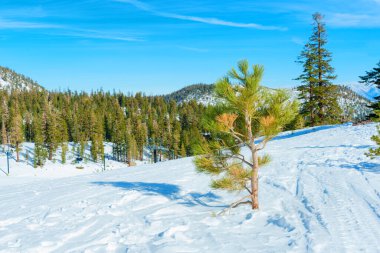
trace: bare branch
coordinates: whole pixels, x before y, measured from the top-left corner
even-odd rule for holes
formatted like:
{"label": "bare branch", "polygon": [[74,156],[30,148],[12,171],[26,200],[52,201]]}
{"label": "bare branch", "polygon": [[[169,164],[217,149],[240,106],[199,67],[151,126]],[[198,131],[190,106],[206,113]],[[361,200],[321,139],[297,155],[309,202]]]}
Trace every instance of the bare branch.
{"label": "bare branch", "polygon": [[222,211],[217,214],[217,215],[221,215],[227,212],[228,211],[232,210],[231,209],[236,207],[240,205],[241,204],[247,204],[252,202],[248,201],[244,201],[243,203],[243,199],[244,200],[247,198],[251,197],[251,195],[248,195],[244,197],[233,203],[227,208],[223,209]]}
{"label": "bare branch", "polygon": [[252,193],[250,189],[245,185],[244,187],[252,196]]}
{"label": "bare branch", "polygon": [[260,148],[259,146],[256,150],[258,151],[264,149],[269,141],[273,138],[271,137],[269,138],[267,138],[263,140],[260,144]]}

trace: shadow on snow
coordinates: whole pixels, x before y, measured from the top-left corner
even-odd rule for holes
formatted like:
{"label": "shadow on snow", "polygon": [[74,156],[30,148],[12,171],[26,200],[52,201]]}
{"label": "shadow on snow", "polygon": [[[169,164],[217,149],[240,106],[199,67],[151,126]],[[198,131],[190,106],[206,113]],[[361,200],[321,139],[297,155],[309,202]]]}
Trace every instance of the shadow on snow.
{"label": "shadow on snow", "polygon": [[181,188],[178,186],[173,184],[159,183],[133,182],[111,181],[107,182],[93,182],[93,184],[104,186],[111,186],[123,189],[127,191],[138,191],[146,195],[160,195],[167,198],[171,200],[179,201],[179,204],[182,204],[186,206],[194,206],[199,205],[207,207],[228,207],[225,205],[209,205],[210,202],[214,202],[219,201],[220,197],[211,192],[205,193],[191,192],[185,195],[181,195]]}
{"label": "shadow on snow", "polygon": [[308,128],[300,130],[297,130],[293,132],[285,133],[285,134],[274,137],[273,140],[280,140],[287,139],[303,135],[320,131],[329,129],[341,127],[343,125],[326,125],[324,126],[320,126]]}
{"label": "shadow on snow", "polygon": [[361,173],[365,172],[369,172],[373,173],[380,174],[380,164],[368,162],[361,162],[357,164],[350,163],[352,164],[344,164],[340,165],[341,168],[348,169],[353,169]]}

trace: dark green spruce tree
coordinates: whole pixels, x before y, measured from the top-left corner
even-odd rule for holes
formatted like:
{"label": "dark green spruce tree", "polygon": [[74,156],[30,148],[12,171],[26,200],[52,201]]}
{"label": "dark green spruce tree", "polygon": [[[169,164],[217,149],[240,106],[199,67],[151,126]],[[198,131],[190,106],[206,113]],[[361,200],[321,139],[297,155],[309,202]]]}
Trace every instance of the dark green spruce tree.
{"label": "dark green spruce tree", "polygon": [[309,39],[299,57],[297,62],[303,65],[303,72],[296,80],[300,80],[302,84],[297,88],[299,92],[299,97],[303,102],[301,106],[301,113],[305,118],[307,124],[312,126],[326,124],[339,123],[342,112],[337,100],[338,89],[332,82],[336,77],[334,74],[334,69],[330,64],[332,60],[331,54],[326,48],[327,40],[326,27],[323,21],[323,16],[319,13],[315,13],[313,16],[313,29],[312,34]]}
{"label": "dark green spruce tree", "polygon": [[43,123],[41,117],[35,116],[37,117],[34,117],[33,125],[34,131],[34,138],[33,140],[35,145],[34,152],[34,168],[36,168],[40,165],[42,167],[45,163],[48,153],[46,148],[44,144],[45,143],[44,128]]}
{"label": "dark green spruce tree", "polygon": [[[371,71],[367,71],[365,75],[358,78],[362,79],[359,81],[367,85],[371,85],[376,86],[379,90],[380,88],[380,60],[376,67],[374,67]],[[379,120],[380,116],[380,96],[375,97],[376,102],[371,103],[370,108],[374,109],[372,114],[370,114],[370,118]]]}

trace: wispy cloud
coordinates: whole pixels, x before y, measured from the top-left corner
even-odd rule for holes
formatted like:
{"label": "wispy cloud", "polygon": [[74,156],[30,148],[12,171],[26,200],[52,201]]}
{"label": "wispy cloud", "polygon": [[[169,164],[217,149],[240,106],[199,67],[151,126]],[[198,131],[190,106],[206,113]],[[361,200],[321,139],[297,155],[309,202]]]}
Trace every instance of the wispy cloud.
{"label": "wispy cloud", "polygon": [[178,48],[183,50],[195,52],[202,53],[210,52],[208,51],[210,50],[206,49],[192,47],[182,46],[178,46]]}
{"label": "wispy cloud", "polygon": [[149,12],[157,16],[181,20],[185,20],[197,22],[214,25],[233,27],[245,28],[249,28],[261,30],[278,30],[283,31],[288,29],[284,27],[273,26],[269,26],[253,23],[244,23],[228,21],[216,18],[208,17],[202,17],[186,15],[182,15],[173,13],[163,12],[155,10],[152,6],[137,0],[113,0],[116,2],[120,2],[130,4],[141,10]]}
{"label": "wispy cloud", "polygon": [[248,28],[252,28],[262,30],[286,30],[286,28],[274,26],[268,26],[252,23],[242,23],[227,21],[215,18],[208,18],[192,16],[183,15],[168,13],[158,12],[154,12],[158,15],[164,17],[182,20],[187,20],[192,21],[209,24],[216,25],[233,27]]}
{"label": "wispy cloud", "polygon": [[114,2],[118,2],[130,4],[141,10],[149,11],[153,11],[153,10],[150,5],[149,5],[137,0],[114,0]]}
{"label": "wispy cloud", "polygon": [[78,29],[66,29],[68,30],[61,31],[56,34],[58,35],[74,37],[92,39],[98,39],[109,40],[122,41],[141,42],[145,40],[134,34],[117,33],[113,32],[100,31],[96,30]]}
{"label": "wispy cloud", "polygon": [[5,8],[0,10],[0,16],[4,18],[21,18],[19,17],[26,18],[37,18],[46,17],[47,15],[46,11],[43,8],[39,7],[26,7],[22,8]]}
{"label": "wispy cloud", "polygon": [[294,44],[300,45],[304,45],[305,43],[306,42],[302,39],[298,37],[292,37],[291,40]]}
{"label": "wispy cloud", "polygon": [[129,34],[114,32],[103,31],[86,29],[81,29],[75,28],[68,26],[59,25],[47,23],[42,23],[21,21],[5,19],[0,19],[0,30],[13,30],[17,29],[24,30],[31,30],[29,29],[38,30],[49,30],[49,35],[55,35],[62,36],[83,38],[92,39],[114,40],[117,41],[131,41],[135,42],[144,41],[142,38],[134,34]]}
{"label": "wispy cloud", "polygon": [[13,20],[5,19],[0,19],[0,29],[41,29],[56,28],[60,28],[63,27],[58,25],[46,23],[30,22]]}
{"label": "wispy cloud", "polygon": [[333,14],[326,15],[326,22],[330,25],[336,27],[352,28],[352,27],[356,28],[365,27],[372,28],[376,27],[380,27],[380,15],[363,14],[341,13],[331,13]]}

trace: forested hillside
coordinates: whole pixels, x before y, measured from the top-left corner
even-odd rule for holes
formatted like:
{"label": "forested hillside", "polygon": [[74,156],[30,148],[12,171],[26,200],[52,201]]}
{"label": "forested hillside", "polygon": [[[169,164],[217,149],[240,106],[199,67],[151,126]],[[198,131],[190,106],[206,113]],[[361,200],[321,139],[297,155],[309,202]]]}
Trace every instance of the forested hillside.
{"label": "forested hillside", "polygon": [[[1,141],[4,150],[7,143],[11,144],[18,160],[23,141],[35,142],[34,156],[34,167],[43,166],[47,159],[52,160],[58,148],[61,150],[61,161],[65,163],[68,150],[68,143],[73,142],[73,151],[79,157],[83,157],[86,149],[90,149],[92,161],[99,161],[104,158],[104,142],[110,142],[113,146],[113,159],[129,163],[143,159],[144,148],[154,148],[159,150],[159,155],[165,159],[173,159],[193,155],[193,147],[203,139],[202,135],[204,131],[201,123],[201,119],[207,107],[214,105],[216,101],[213,93],[214,85],[201,84],[191,85],[171,94],[164,96],[145,96],[141,93],[130,95],[100,91],[90,93],[69,91],[61,92],[47,91],[31,79],[6,68],[0,68],[0,113]],[[358,95],[347,87],[339,86],[340,97],[339,102],[343,110],[342,121],[356,121],[364,119],[370,110],[367,106],[368,100]],[[290,129],[296,127],[292,125],[285,129]]]}
{"label": "forested hillside", "polygon": [[43,90],[43,87],[41,86],[30,78],[18,73],[8,68],[0,66],[0,89],[12,90],[16,89],[21,90],[30,90],[34,88],[36,89]]}
{"label": "forested hillside", "polygon": [[162,97],[146,97],[139,93],[131,97],[120,93],[112,93],[100,91],[89,94],[83,92],[79,93],[70,91],[62,92],[48,92],[37,89],[26,91],[14,90],[10,91],[0,90],[1,104],[0,108],[1,116],[2,144],[10,142],[17,153],[21,148],[21,142],[26,141],[35,143],[35,166],[42,166],[45,160],[52,158],[58,147],[62,147],[64,157],[68,142],[74,142],[78,156],[83,156],[85,149],[90,147],[92,160],[101,160],[104,154],[103,141],[113,142],[113,152],[115,160],[128,162],[143,158],[143,147],[155,145],[167,153],[160,154],[170,159],[182,156],[192,155],[192,144],[200,141],[201,135],[200,119],[205,107],[194,102],[178,104],[173,101],[167,101]]}

